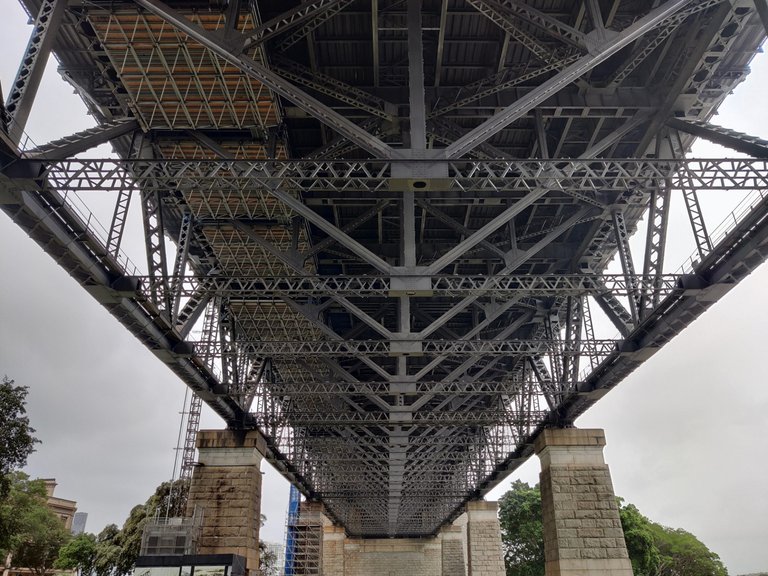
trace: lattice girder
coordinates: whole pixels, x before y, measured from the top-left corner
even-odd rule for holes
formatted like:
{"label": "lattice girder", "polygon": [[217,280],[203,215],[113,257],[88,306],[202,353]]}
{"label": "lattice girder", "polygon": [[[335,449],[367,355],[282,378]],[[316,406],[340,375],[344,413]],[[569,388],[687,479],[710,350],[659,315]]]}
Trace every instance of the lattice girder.
{"label": "lattice girder", "polygon": [[[307,496],[324,501],[330,514],[354,536],[426,536],[458,515],[466,501],[486,493],[531,454],[532,442],[544,427],[568,425],[768,256],[768,160],[760,159],[684,159],[692,139],[675,131],[698,127],[745,150],[763,150],[760,140],[710,126],[708,119],[741,78],[764,33],[751,2],[614,1],[603,27],[591,24],[589,3],[500,0],[473,0],[460,7],[425,2],[421,13],[401,2],[356,3],[340,0],[241,3],[241,12],[179,0],[170,8],[159,0],[68,3],[52,46],[63,71],[84,97],[100,126],[30,152],[0,169],[0,206],[184,381],[232,427],[258,428],[267,440],[269,460]],[[664,259],[668,221],[676,205],[685,208],[693,226],[697,258],[685,271]],[[746,197],[726,229],[708,231],[696,194],[703,189]],[[114,198],[116,215],[104,236],[71,203],[78,192]],[[150,271],[133,268],[126,256],[131,201],[144,207],[147,254],[128,254]],[[63,158],[105,138],[112,141],[121,158]],[[632,253],[631,237],[650,208],[644,254]],[[142,130],[142,154],[137,159],[125,127]],[[671,155],[654,145],[670,128]],[[22,0],[32,14],[40,8],[39,0]],[[617,273],[608,267],[617,254],[623,265]]]}

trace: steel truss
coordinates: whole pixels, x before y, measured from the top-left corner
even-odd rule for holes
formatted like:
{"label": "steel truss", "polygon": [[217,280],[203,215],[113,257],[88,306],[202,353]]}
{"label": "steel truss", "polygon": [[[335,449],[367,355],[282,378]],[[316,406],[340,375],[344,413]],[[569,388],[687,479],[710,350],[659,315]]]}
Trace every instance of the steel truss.
{"label": "steel truss", "polygon": [[411,161],[400,164],[387,161],[328,161],[318,160],[246,162],[220,161],[77,159],[46,161],[18,161],[13,168],[14,179],[6,181],[6,186],[40,188],[39,181],[45,181],[52,189],[75,191],[152,190],[187,189],[213,198],[217,190],[223,193],[254,189],[263,194],[274,195],[280,190],[296,190],[305,192],[333,192],[341,197],[353,193],[390,193],[390,182],[400,165],[418,170],[419,165],[442,166],[447,192],[526,192],[536,187],[583,192],[620,192],[670,183],[672,189],[707,189],[712,190],[763,189],[768,187],[768,159],[689,159],[673,160],[631,159],[568,161],[543,159],[529,160],[455,161],[448,162]]}
{"label": "steel truss", "polygon": [[[615,274],[530,275],[500,275],[489,276],[299,276],[269,277],[175,276],[170,279],[177,284],[180,298],[191,298],[202,288],[207,291],[236,298],[255,293],[265,296],[302,296],[326,297],[330,294],[358,297],[390,297],[407,290],[407,286],[420,286],[419,290],[433,296],[460,297],[475,294],[481,294],[499,299],[526,296],[545,296],[554,292],[571,296],[597,295],[607,292],[623,296],[636,289],[657,292],[659,297],[664,297],[681,286],[683,274],[637,275],[629,277]],[[151,277],[138,276],[138,291],[149,297],[146,287],[150,285]]]}
{"label": "steel truss", "polygon": [[[40,57],[52,49],[100,125],[33,150],[23,150],[0,166],[0,206],[194,391],[192,413],[205,401],[233,428],[257,428],[265,438],[268,459],[309,498],[323,500],[329,513],[355,536],[425,536],[459,514],[465,502],[486,493],[531,454],[533,441],[544,427],[568,425],[768,257],[767,142],[712,125],[707,120],[744,73],[745,57],[760,45],[752,25],[759,15],[741,2],[615,2],[604,20],[592,0],[565,16],[534,0],[470,0],[474,17],[445,1],[436,15],[420,4],[375,1],[361,10],[347,0],[290,1],[279,13],[258,14],[263,5],[232,2],[220,13],[174,1],[174,10],[158,0],[104,3],[44,2],[28,56],[8,113],[31,107]],[[697,257],[676,274],[665,258],[671,212],[679,204],[691,221]],[[709,231],[696,194],[703,189],[746,197],[725,229]],[[754,159],[684,159],[694,134],[758,157]],[[114,217],[103,234],[75,202],[76,193],[113,198]],[[145,251],[133,266],[125,253],[131,200],[141,207]],[[474,47],[467,19],[494,48],[492,68],[472,66],[490,59]],[[122,159],[70,158],[109,140]],[[194,421],[186,436],[184,466],[191,466]],[[644,252],[632,254],[631,234],[644,234]],[[463,60],[452,47],[457,41],[472,54]],[[606,272],[616,254],[622,266],[618,273]],[[353,44],[371,27],[364,50]]]}

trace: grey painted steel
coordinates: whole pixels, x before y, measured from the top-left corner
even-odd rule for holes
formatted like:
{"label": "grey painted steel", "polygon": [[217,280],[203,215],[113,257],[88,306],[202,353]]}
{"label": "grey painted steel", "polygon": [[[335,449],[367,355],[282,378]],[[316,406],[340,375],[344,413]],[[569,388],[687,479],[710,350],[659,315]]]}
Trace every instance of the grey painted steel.
{"label": "grey painted steel", "polygon": [[[355,199],[357,193],[377,193],[381,196],[399,197],[399,192],[389,190],[392,163],[386,160],[290,161],[235,161],[76,159],[41,161],[20,160],[14,164],[18,171],[39,169],[51,187],[80,191],[165,189],[172,183],[184,190],[201,184],[225,191],[248,185],[258,187],[266,194],[272,194],[275,184],[302,189],[306,192],[319,191],[333,192],[340,198]],[[457,191],[487,190],[492,185],[494,192],[525,192],[540,183],[556,188],[566,181],[571,190],[592,192],[598,187],[606,191],[626,192],[640,180],[663,183],[671,178],[672,189],[679,190],[691,187],[711,190],[760,189],[768,187],[768,160],[746,159],[689,159],[659,160],[644,159],[568,160],[547,159],[468,161],[427,161],[430,166],[443,165],[448,171],[447,194]],[[12,187],[24,187],[35,183],[15,178],[5,184]],[[212,195],[215,191],[200,191]]]}
{"label": "grey painted steel", "polygon": [[375,155],[388,158],[397,156],[390,147],[362,130],[357,126],[329,107],[295,87],[261,64],[246,56],[234,53],[217,38],[194,24],[182,15],[158,0],[134,0],[137,4],[159,16],[237,67],[250,76],[262,82],[310,114],[316,117],[363,148]]}
{"label": "grey painted steel", "polygon": [[24,157],[31,158],[64,159],[86,151],[97,146],[139,129],[138,123],[134,120],[119,120],[114,122],[101,125],[43,145],[25,152]]}
{"label": "grey painted steel", "polygon": [[511,105],[487,120],[445,150],[446,157],[451,158],[461,157],[479,144],[483,142],[555,93],[648,32],[691,2],[691,0],[672,0],[663,4],[618,34],[599,44],[597,48],[590,54],[581,58],[535,89],[525,98]]}
{"label": "grey painted steel", "polygon": [[[363,536],[426,536],[461,513],[465,502],[484,495],[531,455],[533,441],[544,427],[568,425],[768,257],[768,160],[683,160],[693,138],[663,125],[671,115],[708,119],[741,78],[763,35],[750,2],[615,2],[597,18],[598,2],[584,2],[568,15],[543,1],[476,0],[478,15],[441,1],[439,11],[422,11],[417,31],[414,6],[404,3],[303,2],[265,3],[197,13],[183,0],[163,15],[198,37],[194,41],[130,2],[89,5],[80,22],[66,17],[53,48],[63,70],[99,121],[98,133],[135,118],[147,133],[128,144],[128,133],[113,141],[122,159],[60,159],[56,146],[0,167],[0,206],[232,428],[258,428],[267,442],[266,458],[309,498],[323,501],[329,514],[351,534]],[[502,110],[528,101],[576,62],[589,62],[589,70],[468,152],[472,160],[438,157]],[[682,273],[665,263],[667,221],[687,214],[693,223],[699,250]],[[133,195],[146,208],[151,275],[141,275],[123,253]],[[695,195],[703,189],[747,197],[725,227],[709,233]],[[79,190],[117,197],[115,216],[105,235],[69,203]],[[410,107],[419,128],[427,115],[425,151],[405,152]],[[240,56],[243,29],[258,30],[248,52],[264,63],[254,72]],[[626,242],[651,208],[642,254]],[[636,32],[637,40],[610,59],[603,52]],[[625,264],[620,274],[605,273],[617,250]],[[661,20],[642,37],[635,25],[655,16]],[[337,138],[320,124],[344,126]],[[427,57],[419,66],[419,34]],[[163,245],[175,259],[162,265]],[[288,44],[290,60],[276,56]],[[141,35],[126,45],[129,29]],[[313,101],[295,83],[317,95]]]}
{"label": "grey painted steel", "polygon": [[768,141],[724,128],[707,122],[676,118],[670,118],[666,123],[670,127],[702,138],[728,148],[745,153],[757,158],[768,158]]}
{"label": "grey painted steel", "polygon": [[756,8],[760,17],[762,24],[768,34],[768,2],[765,0],[753,0]]}
{"label": "grey painted steel", "polygon": [[309,0],[258,26],[243,37],[242,47],[238,48],[238,52],[242,52],[256,45],[266,42],[273,37],[315,18],[341,2],[341,0]]}
{"label": "grey painted steel", "polygon": [[5,111],[10,118],[9,133],[12,141],[17,145],[21,142],[26,124],[57,32],[63,18],[67,4],[66,0],[43,0],[35,20],[33,31],[16,77],[9,91],[5,105]]}

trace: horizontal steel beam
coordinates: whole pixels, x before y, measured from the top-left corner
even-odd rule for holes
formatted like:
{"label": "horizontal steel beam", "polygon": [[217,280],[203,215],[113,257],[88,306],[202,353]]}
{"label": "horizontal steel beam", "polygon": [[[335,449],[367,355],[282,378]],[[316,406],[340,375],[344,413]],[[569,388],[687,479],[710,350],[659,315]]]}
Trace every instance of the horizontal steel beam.
{"label": "horizontal steel beam", "polygon": [[133,119],[122,119],[116,121],[97,126],[58,140],[53,141],[25,152],[24,157],[30,159],[42,158],[53,159],[65,159],[86,151],[114,139],[139,129],[139,123]]}
{"label": "horizontal steel beam", "polygon": [[[211,341],[197,340],[185,343],[194,346],[198,354],[206,354],[219,357],[240,353],[244,353],[259,357],[271,357],[350,356],[433,355],[442,354],[465,355],[495,355],[536,356],[552,352],[552,343],[547,340],[369,340],[308,341],[251,341],[237,340],[235,349],[231,350],[216,340]],[[611,340],[582,340],[577,346],[566,351],[565,355],[601,357],[609,355],[617,350],[619,341]]]}
{"label": "horizontal steel beam", "polygon": [[[66,191],[160,190],[177,189],[190,196],[196,195],[215,197],[217,192],[245,190],[269,194],[276,188],[306,192],[331,192],[340,197],[359,192],[386,194],[390,191],[393,163],[385,160],[357,161],[308,160],[274,161],[214,161],[81,159],[55,160],[17,160],[0,171],[4,187],[12,189],[55,189]],[[562,187],[574,191],[625,191],[664,185],[669,181],[671,189],[743,190],[768,188],[768,161],[760,159],[692,159],[670,160],[648,159],[595,159],[570,161],[538,159],[534,160],[492,160],[424,162],[432,166],[442,167],[446,174],[443,191],[450,195],[456,192],[526,192],[535,187]],[[417,166],[422,162],[408,161],[408,165]]]}
{"label": "horizontal steel beam", "polygon": [[678,118],[669,118],[666,123],[670,127],[692,135],[697,136],[714,143],[749,155],[756,158],[768,158],[768,141],[724,128],[707,122]]}
{"label": "horizontal steel beam", "polygon": [[[395,381],[327,382],[281,382],[260,386],[263,393],[278,397],[284,396],[299,397],[338,395],[356,395],[375,394],[379,395],[406,394],[420,395],[425,394],[458,396],[477,395],[511,396],[520,393],[521,384],[513,380],[507,381],[490,381],[486,380],[468,381],[464,380],[444,381]],[[553,386],[563,388],[566,384],[570,386],[573,383],[553,382]]]}
{"label": "horizontal steel beam", "polygon": [[[499,275],[477,276],[450,275],[420,276],[301,276],[267,277],[193,276],[169,277],[169,281],[179,284],[180,296],[193,297],[202,289],[221,295],[247,299],[250,295],[260,299],[285,295],[315,296],[398,297],[406,292],[412,292],[412,298],[426,298],[435,296],[456,297],[479,294],[496,298],[512,298],[522,296],[577,296],[603,293],[609,291],[617,295],[625,295],[636,286],[644,291],[657,292],[663,297],[679,287],[683,274],[647,275],[635,275],[631,277],[631,287],[627,286],[627,276],[617,274],[581,274],[565,275],[547,274],[543,275]],[[139,291],[143,293],[150,280],[148,276],[138,276]]]}

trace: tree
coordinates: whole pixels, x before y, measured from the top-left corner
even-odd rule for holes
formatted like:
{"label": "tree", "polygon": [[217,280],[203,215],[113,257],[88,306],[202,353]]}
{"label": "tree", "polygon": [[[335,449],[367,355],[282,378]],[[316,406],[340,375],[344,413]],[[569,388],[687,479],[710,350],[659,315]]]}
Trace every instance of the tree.
{"label": "tree", "polygon": [[88,533],[83,533],[72,539],[59,550],[58,557],[54,563],[55,569],[70,570],[76,570],[81,574],[90,574],[94,571],[97,549],[97,545],[96,536]]}
{"label": "tree", "polygon": [[10,489],[11,480],[9,476],[13,471],[22,468],[26,463],[28,457],[34,450],[34,445],[40,441],[33,436],[35,430],[30,426],[26,411],[26,397],[28,393],[28,388],[24,386],[15,386],[14,381],[4,376],[0,382],[0,500],[6,497]]}
{"label": "tree", "polygon": [[13,472],[7,476],[8,484],[8,492],[5,498],[0,501],[0,552],[4,556],[8,553],[12,552],[26,527],[25,520],[31,513],[34,508],[45,505],[46,491],[43,481],[33,481],[25,474],[21,472]]}
{"label": "tree", "polygon": [[98,576],[113,576],[117,571],[121,549],[120,542],[120,529],[114,524],[109,524],[102,530],[96,538],[96,550],[94,560],[94,573]]}
{"label": "tree", "polygon": [[[275,576],[279,574],[279,568],[277,565],[277,557],[272,551],[268,549],[266,543],[260,540],[259,543],[259,567],[258,572],[259,576]],[[260,526],[263,527],[265,525],[267,518],[265,514],[260,514]]]}
{"label": "tree", "polygon": [[619,514],[628,552],[632,565],[634,576],[652,576],[657,573],[660,561],[658,548],[655,543],[652,523],[632,504],[625,505],[620,498]]}
{"label": "tree", "polygon": [[152,496],[143,504],[133,507],[121,530],[114,525],[107,526],[96,539],[96,551],[94,561],[94,570],[98,576],[123,576],[131,572],[140,553],[142,537],[145,525],[157,514],[165,514],[167,510],[171,516],[184,510],[188,494],[188,481],[178,480],[172,483],[165,482],[158,486]]}
{"label": "tree", "polygon": [[277,564],[277,557],[272,551],[271,552],[263,541],[259,541],[259,568],[258,572],[259,576],[275,576],[280,573]]}
{"label": "tree", "polygon": [[[180,516],[185,509],[189,490],[189,481],[178,480],[174,482],[163,482],[144,504],[133,507],[121,530],[113,524],[107,526],[95,539],[95,547],[92,569],[95,576],[124,576],[132,571],[137,558],[140,554],[142,536],[146,524],[157,515]],[[259,572],[266,576],[275,573],[276,558],[266,547],[262,541],[258,545],[261,553]],[[59,561],[60,566],[83,566],[68,559],[70,548],[64,548]],[[267,518],[262,515],[261,519],[262,527]]]}
{"label": "tree", "polygon": [[727,570],[723,565],[718,555],[711,551],[699,540],[693,534],[681,529],[673,529],[656,524],[652,524],[654,540],[659,551],[660,558],[658,576],[727,576]]}
{"label": "tree", "polygon": [[13,566],[31,569],[37,576],[43,576],[52,568],[58,556],[60,548],[66,543],[70,536],[63,523],[57,516],[46,507],[36,507],[25,520],[27,525],[18,544],[12,553]]}
{"label": "tree", "polygon": [[541,498],[538,486],[531,487],[527,484],[518,480],[512,484],[511,489],[503,495],[499,502],[499,516],[502,532],[502,539],[505,556],[506,571],[508,576],[544,576],[544,545],[541,506]]}
{"label": "tree", "polygon": [[9,494],[0,507],[0,516],[3,520],[3,525],[9,529],[6,539],[4,552],[11,555],[13,566],[27,568],[36,574],[42,576],[52,568],[60,549],[68,540],[70,536],[61,519],[48,508],[44,483],[39,480],[29,480],[28,476],[16,471],[10,477]]}
{"label": "tree", "polygon": [[[727,576],[727,571],[717,555],[686,530],[666,528],[649,520],[632,504],[624,504],[620,498],[619,514],[624,532],[628,552],[635,576]],[[526,483],[516,481],[508,492],[503,495],[499,502],[499,518],[501,526],[507,576],[544,576],[544,555],[541,499],[538,486],[531,487]]]}

